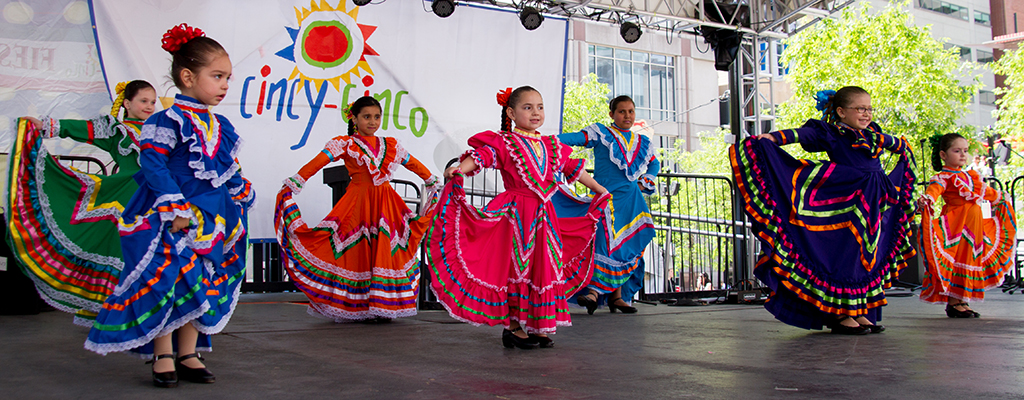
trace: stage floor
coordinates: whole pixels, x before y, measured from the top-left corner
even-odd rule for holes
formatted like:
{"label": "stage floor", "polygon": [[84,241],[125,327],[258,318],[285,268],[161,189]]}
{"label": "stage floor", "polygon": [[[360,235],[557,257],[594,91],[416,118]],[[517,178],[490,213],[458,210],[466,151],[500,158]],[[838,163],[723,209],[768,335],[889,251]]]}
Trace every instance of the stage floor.
{"label": "stage floor", "polygon": [[214,351],[205,355],[208,367],[218,376],[215,385],[183,383],[176,389],[153,388],[148,364],[120,353],[101,357],[82,348],[87,330],[72,324],[70,315],[55,311],[33,316],[0,316],[0,354],[4,363],[0,379],[2,398],[151,399],[211,398],[216,399],[366,398],[545,399],[679,399],[952,399],[956,398],[1021,399],[1024,393],[1024,294],[1008,295],[990,290],[987,302],[972,304],[984,317],[973,320],[946,319],[942,307],[922,303],[915,297],[892,297],[884,313],[885,333],[854,337],[797,329],[775,321],[761,306],[733,305],[678,307],[639,305],[638,315],[609,314],[606,308],[589,317],[582,309],[573,309],[573,327],[559,328],[554,349],[506,350],[500,344],[500,327],[476,327],[454,321],[444,311],[428,311],[387,324],[336,323],[308,316],[301,293],[244,295],[224,333],[214,337]]}

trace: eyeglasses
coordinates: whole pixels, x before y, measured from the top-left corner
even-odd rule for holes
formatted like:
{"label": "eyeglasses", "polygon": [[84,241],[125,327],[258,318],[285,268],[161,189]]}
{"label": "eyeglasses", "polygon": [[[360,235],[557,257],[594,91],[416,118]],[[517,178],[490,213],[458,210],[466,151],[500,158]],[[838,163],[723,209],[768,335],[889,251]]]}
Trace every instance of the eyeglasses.
{"label": "eyeglasses", "polygon": [[873,114],[873,108],[869,107],[856,107],[852,108],[846,107],[842,107],[844,108],[851,109],[856,111],[860,114],[864,115],[865,114]]}

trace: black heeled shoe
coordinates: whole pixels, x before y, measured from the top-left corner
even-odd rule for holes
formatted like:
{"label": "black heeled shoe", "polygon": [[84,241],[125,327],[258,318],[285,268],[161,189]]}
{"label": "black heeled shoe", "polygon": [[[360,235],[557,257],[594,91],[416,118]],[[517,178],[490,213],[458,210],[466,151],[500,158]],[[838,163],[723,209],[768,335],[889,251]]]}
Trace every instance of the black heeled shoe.
{"label": "black heeled shoe", "polygon": [[868,325],[861,325],[862,328],[868,328],[870,333],[875,334],[884,332],[886,328],[881,325],[877,325],[872,324]]}
{"label": "black heeled shoe", "polygon": [[510,348],[517,347],[525,350],[534,349],[540,345],[529,338],[520,338],[513,333],[522,331],[521,327],[512,330],[504,329],[502,335],[502,342],[505,348]]}
{"label": "black heeled shoe", "polygon": [[630,314],[638,312],[637,308],[630,306],[623,306],[617,305],[614,303],[622,299],[620,298],[622,297],[610,300],[609,299],[608,306],[611,313],[615,313],[617,309],[625,314]]}
{"label": "black heeled shoe", "polygon": [[554,342],[550,337],[544,336],[540,336],[532,334],[529,334],[529,339],[538,344],[542,348],[550,348],[554,346]]}
{"label": "black heeled shoe", "polygon": [[960,306],[967,306],[967,303],[959,303],[955,304],[947,304],[946,309],[945,309],[947,317],[952,318],[976,318],[980,317],[980,313],[975,312],[972,310],[967,310],[961,311],[956,309],[955,307]]}
{"label": "black heeled shoe", "polygon": [[177,370],[180,374],[180,379],[195,383],[215,383],[215,376],[206,367],[198,368],[192,368],[185,366],[182,362],[191,358],[198,358],[200,361],[205,360],[197,353],[190,354],[178,357],[175,362]]}
{"label": "black heeled shoe", "polygon": [[831,334],[854,335],[863,335],[871,333],[871,329],[869,327],[860,325],[854,327],[843,325],[841,322],[848,319],[852,319],[849,316],[845,315],[838,318],[826,325],[831,329]]}
{"label": "black heeled shoe", "polygon": [[[152,372],[153,378],[153,382],[156,387],[167,388],[173,388],[178,386],[178,377],[175,371],[171,371],[158,373],[154,371]],[[156,355],[152,360],[146,362],[146,364],[153,364],[154,368],[155,368],[156,361],[166,358],[174,358],[174,354],[164,354],[160,355]]]}
{"label": "black heeled shoe", "polygon": [[589,315],[593,315],[598,307],[598,303],[596,299],[590,299],[588,296],[591,294],[589,293],[585,295],[578,295],[576,299],[577,304],[586,308]]}

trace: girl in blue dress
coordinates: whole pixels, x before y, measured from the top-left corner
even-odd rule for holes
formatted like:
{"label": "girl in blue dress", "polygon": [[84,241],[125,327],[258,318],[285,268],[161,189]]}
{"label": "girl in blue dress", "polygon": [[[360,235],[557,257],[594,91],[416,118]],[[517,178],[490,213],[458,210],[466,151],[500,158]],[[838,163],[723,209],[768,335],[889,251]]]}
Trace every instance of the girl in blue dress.
{"label": "girl in blue dress", "polygon": [[[823,111],[824,120],[808,120],[801,128],[774,132],[747,139],[731,148],[730,155],[737,188],[742,197],[755,234],[761,242],[761,253],[753,274],[772,291],[765,306],[778,320],[794,326],[809,329],[832,328],[832,333],[856,335],[881,332],[885,329],[876,323],[886,302],[883,289],[888,287],[915,252],[911,245],[909,225],[914,211],[912,200],[914,179],[912,153],[905,139],[884,134],[873,119],[870,95],[862,88],[850,86],[839,90],[818,92],[818,109]],[[796,160],[778,146],[799,142],[807,152],[826,152],[830,161]],[[879,159],[885,149],[898,156],[894,168],[887,174]]]}
{"label": "girl in blue dress", "polygon": [[[564,144],[594,149],[595,166],[594,176],[598,183],[608,189],[612,195],[611,206],[604,209],[604,217],[599,224],[596,239],[593,276],[587,288],[578,294],[575,301],[593,314],[600,304],[607,303],[611,312],[635,313],[637,309],[628,303],[643,285],[644,269],[643,252],[655,235],[653,220],[643,194],[653,194],[656,187],[655,178],[661,169],[648,137],[630,131],[635,119],[635,104],[629,96],[618,96],[609,103],[610,115],[614,122],[611,126],[594,124],[581,131],[559,135],[559,140]],[[559,194],[552,199],[559,215],[581,216],[586,214],[591,199],[576,196],[568,187],[562,186]]]}
{"label": "girl in blue dress", "polygon": [[221,45],[197,29],[181,24],[164,34],[163,48],[172,54],[171,76],[181,94],[176,96],[173,106],[150,117],[143,127],[141,135],[140,173],[135,176],[140,186],[118,220],[125,263],[118,285],[102,306],[85,343],[87,349],[100,353],[131,351],[153,359],[153,383],[160,387],[176,387],[179,379],[210,384],[216,380],[202,362],[196,350],[210,351],[209,335],[219,333],[228,322],[234,310],[244,273],[247,213],[255,198],[249,181],[242,177],[236,158],[241,140],[227,119],[210,111],[209,107],[219,104],[225,97],[232,68],[228,55]]}

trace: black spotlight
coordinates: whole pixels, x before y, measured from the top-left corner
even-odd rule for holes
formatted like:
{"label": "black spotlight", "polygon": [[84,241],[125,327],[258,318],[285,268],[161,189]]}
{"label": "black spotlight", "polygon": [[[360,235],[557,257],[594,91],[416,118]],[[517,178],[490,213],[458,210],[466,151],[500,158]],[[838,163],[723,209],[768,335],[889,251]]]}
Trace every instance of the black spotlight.
{"label": "black spotlight", "polygon": [[433,0],[432,3],[431,8],[434,14],[442,18],[446,18],[452,15],[454,11],[455,6],[455,2],[451,0]]}
{"label": "black spotlight", "polygon": [[364,6],[370,3],[372,1],[370,0],[353,0],[353,3],[357,6]]}
{"label": "black spotlight", "polygon": [[621,25],[620,32],[621,37],[628,43],[632,44],[638,41],[642,34],[640,27],[636,24],[632,22],[626,22]]}
{"label": "black spotlight", "polygon": [[536,29],[540,26],[544,19],[538,10],[532,7],[525,7],[519,14],[520,19],[522,24],[526,29],[531,31]]}
{"label": "black spotlight", "polygon": [[[715,57],[715,69],[722,71],[728,71],[736,56],[742,40],[741,34],[734,30],[713,28],[704,26],[699,29],[701,34],[714,51]],[[722,23],[750,28],[750,13],[749,6],[732,0],[704,0],[707,19],[714,22]]]}

